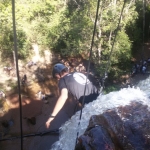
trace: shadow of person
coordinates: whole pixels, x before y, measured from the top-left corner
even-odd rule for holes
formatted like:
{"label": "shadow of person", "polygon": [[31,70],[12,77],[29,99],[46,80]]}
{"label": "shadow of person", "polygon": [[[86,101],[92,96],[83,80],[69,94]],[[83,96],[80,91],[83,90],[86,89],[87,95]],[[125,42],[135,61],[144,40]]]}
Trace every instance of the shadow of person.
{"label": "shadow of person", "polygon": [[[38,120],[37,121],[37,122],[41,121],[41,125],[39,129],[38,128],[38,132],[47,131],[47,132],[59,129],[66,121],[68,121],[73,114],[76,104],[74,100],[70,98],[68,99],[63,107],[59,112],[52,122],[51,123],[49,128],[47,129],[45,125],[46,121],[48,120],[49,116],[52,112],[57,100],[57,98],[56,97],[52,104],[46,105],[46,103],[43,107],[42,111],[43,111],[41,115],[40,115]],[[29,150],[35,149],[37,150],[46,149],[50,149],[53,144],[59,139],[59,135],[57,134],[47,134],[47,135],[40,137],[35,137],[33,138],[31,144],[30,142]],[[34,143],[39,143],[35,145]]]}
{"label": "shadow of person", "polygon": [[[42,109],[43,105],[42,101],[41,101],[27,97],[22,97],[21,102],[22,100],[22,112],[19,106],[19,100],[17,94],[16,94],[12,96],[12,99],[7,99],[7,101],[9,106],[9,110],[3,114],[4,115],[0,117],[0,133],[3,135],[0,140],[9,138],[16,136],[19,137],[21,136],[21,122],[20,117],[22,120],[22,131],[23,135],[33,133],[35,133],[38,127],[38,124],[36,124],[36,118],[42,113]],[[16,140],[11,140],[11,143],[10,140],[2,141],[2,142],[0,141],[0,145],[2,148],[2,150],[9,149],[14,149],[19,150],[20,148],[20,139]],[[28,145],[28,141],[25,140],[24,142],[25,146]],[[10,120],[13,120],[13,124],[9,124]],[[27,120],[23,118],[28,118]],[[6,129],[8,129],[7,131],[6,133]],[[23,114],[22,115],[22,116],[19,115]],[[30,125],[29,123],[30,120]]]}
{"label": "shadow of person", "polygon": [[[51,130],[59,129],[73,114],[73,111],[76,103],[71,99],[68,99],[68,102],[67,102],[51,124],[49,129],[46,128],[45,125],[46,122],[50,113],[52,112],[58,98],[54,97],[50,97],[48,98],[49,102],[50,103],[46,104],[41,100],[33,99],[29,97],[22,97],[21,102],[22,100],[22,128],[23,136],[26,135],[31,134],[35,134],[35,136],[30,137],[26,138],[23,138],[23,146],[25,150],[31,150],[35,149],[37,150],[46,149],[50,148],[52,144],[58,140],[59,136],[58,134],[46,134],[42,136],[36,136],[36,132],[37,133],[43,133],[48,132]],[[4,120],[8,121],[13,118],[14,123],[9,129],[7,133],[5,131],[5,135],[0,138],[7,139],[11,139],[11,137],[19,137],[21,136],[21,132],[20,125],[21,124],[20,119],[20,110],[18,96],[19,95],[15,94],[9,97],[8,97],[7,101],[10,107],[9,111],[2,116],[0,118],[0,122],[4,121]],[[19,138],[12,140],[0,141],[0,145],[2,148],[2,150],[10,149],[14,149],[19,150],[21,145],[21,138]],[[4,132],[2,126],[0,126],[0,132]]]}

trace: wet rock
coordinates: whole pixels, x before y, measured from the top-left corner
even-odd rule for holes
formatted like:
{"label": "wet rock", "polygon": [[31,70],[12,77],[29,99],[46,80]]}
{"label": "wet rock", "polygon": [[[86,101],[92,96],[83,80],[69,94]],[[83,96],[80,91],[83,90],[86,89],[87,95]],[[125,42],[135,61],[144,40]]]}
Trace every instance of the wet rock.
{"label": "wet rock", "polygon": [[111,110],[109,110],[100,115],[95,115],[90,118],[89,125],[84,134],[80,136],[78,140],[78,144],[76,146],[76,150],[139,150],[149,150],[150,148],[150,118],[149,113],[150,113],[147,106],[137,102],[134,102],[130,105],[123,107],[119,107],[115,109]]}

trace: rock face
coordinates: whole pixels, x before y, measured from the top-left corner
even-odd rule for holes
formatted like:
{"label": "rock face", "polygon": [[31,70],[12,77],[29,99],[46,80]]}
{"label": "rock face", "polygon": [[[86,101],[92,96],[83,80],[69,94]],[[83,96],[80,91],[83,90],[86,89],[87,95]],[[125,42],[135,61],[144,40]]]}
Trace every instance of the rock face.
{"label": "rock face", "polygon": [[78,140],[75,150],[149,150],[150,148],[150,117],[149,113],[148,106],[137,102],[133,102],[129,105],[118,107],[114,109],[108,110],[100,115],[93,115],[90,119],[89,124],[84,134],[79,137]]}

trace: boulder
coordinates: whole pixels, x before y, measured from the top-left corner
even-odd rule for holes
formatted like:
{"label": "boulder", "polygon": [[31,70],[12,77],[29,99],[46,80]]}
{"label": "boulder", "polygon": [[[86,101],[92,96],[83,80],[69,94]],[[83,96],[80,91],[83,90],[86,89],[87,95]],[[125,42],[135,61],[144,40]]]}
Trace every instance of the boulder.
{"label": "boulder", "polygon": [[91,116],[88,127],[87,128],[84,134],[79,137],[76,146],[75,150],[149,150],[150,148],[150,117],[148,107],[147,105],[144,105],[138,102],[133,102],[129,105],[124,106],[116,107],[118,108],[108,110],[103,113],[99,115],[95,115]]}

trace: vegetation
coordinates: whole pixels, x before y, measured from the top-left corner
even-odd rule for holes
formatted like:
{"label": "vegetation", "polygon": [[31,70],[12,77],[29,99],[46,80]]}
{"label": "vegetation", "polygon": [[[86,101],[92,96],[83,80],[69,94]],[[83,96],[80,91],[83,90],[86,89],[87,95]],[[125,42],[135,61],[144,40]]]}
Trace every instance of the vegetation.
{"label": "vegetation", "polygon": [[[16,0],[15,7],[16,5],[16,23],[18,46],[19,59],[25,59],[31,55],[31,49],[34,42],[39,45],[42,51],[45,49],[58,53],[64,56],[76,56],[80,54],[88,54],[90,49],[96,12],[97,2],[96,0],[70,0],[66,1],[62,0]],[[92,61],[96,64],[96,68],[95,72],[102,77],[105,71],[109,72],[109,76],[112,78],[118,78],[118,76],[130,71],[130,64],[132,55],[137,52],[137,46],[142,42],[143,28],[142,24],[143,18],[143,5],[142,0],[124,0],[101,0],[100,4],[95,36],[94,41],[92,57]],[[14,47],[13,40],[12,13],[12,5],[10,1],[6,0],[0,2],[0,20],[1,26],[0,33],[0,45],[1,59],[5,61],[7,57],[12,61]],[[149,38],[149,24],[148,19],[145,19],[145,40]],[[145,16],[148,18],[150,14],[150,6],[148,2],[146,4]],[[121,17],[121,21],[119,25],[119,31],[117,29],[123,5],[125,6]],[[112,45],[116,35],[116,38],[113,50]],[[108,65],[108,60],[111,63]]]}

